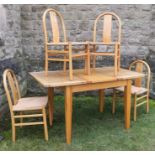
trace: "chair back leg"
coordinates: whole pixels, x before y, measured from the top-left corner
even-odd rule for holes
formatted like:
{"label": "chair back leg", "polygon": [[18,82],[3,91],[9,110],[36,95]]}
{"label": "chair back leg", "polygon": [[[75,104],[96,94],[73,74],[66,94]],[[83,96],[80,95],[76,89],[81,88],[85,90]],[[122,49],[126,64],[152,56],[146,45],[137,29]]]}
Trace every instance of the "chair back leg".
{"label": "chair back leg", "polygon": [[[23,121],[23,118],[20,118],[20,122],[22,125]],[[20,116],[21,115],[24,113],[20,112]],[[24,126],[21,125],[20,127],[22,128]]]}
{"label": "chair back leg", "polygon": [[134,121],[136,121],[137,111],[137,105],[136,107],[137,100],[136,102],[137,98],[137,95],[134,95]]}
{"label": "chair back leg", "polygon": [[146,113],[150,112],[149,111],[149,93],[147,93],[146,102]]}

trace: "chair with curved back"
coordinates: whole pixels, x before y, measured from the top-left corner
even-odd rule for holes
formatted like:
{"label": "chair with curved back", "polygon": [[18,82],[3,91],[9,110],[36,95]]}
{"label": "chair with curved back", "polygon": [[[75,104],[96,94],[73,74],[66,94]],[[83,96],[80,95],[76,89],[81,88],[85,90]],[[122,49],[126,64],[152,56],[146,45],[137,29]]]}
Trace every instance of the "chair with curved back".
{"label": "chair with curved back", "polygon": [[[135,60],[137,61],[132,62],[129,67],[129,70],[133,70],[137,72],[144,73],[144,77],[142,78],[135,79],[131,88],[131,92],[134,102],[134,121],[136,121],[137,109],[137,107],[142,106],[140,105],[146,104],[146,111],[148,114],[149,110],[149,97],[150,83],[151,73],[149,65],[144,61],[140,60]],[[119,88],[114,88],[113,93],[113,98],[112,111],[113,115],[115,113],[115,109],[116,99],[117,92],[124,92],[124,87],[117,87]]]}
{"label": "chair with curved back", "polygon": [[[13,71],[10,69],[6,69],[3,74],[3,83],[7,98],[11,116],[12,128],[12,141],[15,142],[16,140],[16,127],[20,126],[20,127],[24,126],[33,125],[43,125],[44,129],[45,140],[47,141],[48,139],[48,133],[46,117],[46,107],[48,99],[45,95],[45,97],[27,97],[21,98],[19,86],[15,75]],[[40,121],[35,121],[23,122],[23,119],[28,119],[30,118],[41,118],[44,120]]]}
{"label": "chair with curved back", "polygon": [[[62,15],[57,11],[51,8],[49,9],[48,9],[44,12],[42,20],[43,24],[43,29],[45,41],[45,72],[47,76],[48,74],[48,63],[49,61],[53,61],[64,62],[63,69],[64,67],[64,72],[66,72],[66,64],[68,61],[69,65],[69,76],[70,80],[73,80],[73,74],[72,59],[75,58],[79,58],[84,57],[85,59],[85,70],[88,75],[89,73],[89,62],[90,64],[89,56],[90,58],[89,51],[89,44],[86,42],[68,42],[66,34],[66,31],[64,21]],[[83,53],[83,51],[79,53],[73,53],[72,46],[75,45],[83,45],[85,46],[85,50]],[[62,49],[51,49],[52,47],[56,48],[60,47],[61,46],[64,48]],[[61,56],[61,58],[53,58],[53,56]],[[48,30],[50,25],[51,25],[50,30]],[[50,35],[51,33],[51,37]]]}
{"label": "chair with curved back", "polygon": [[[90,53],[93,58],[93,68],[97,67],[96,66],[96,57],[99,56],[109,56],[114,57],[114,74],[116,77],[118,70],[119,72],[120,66],[120,51],[121,33],[121,21],[120,19],[115,13],[111,12],[103,12],[105,13],[101,13],[96,19],[94,25],[93,38],[93,42],[90,42],[90,46],[94,47],[93,48],[92,52],[90,52]],[[113,46],[114,48],[114,52],[111,52],[97,51],[97,46],[102,46],[100,45]],[[102,32],[102,40],[97,41],[97,25],[99,25],[99,21],[100,21],[103,20],[102,29],[100,35]],[[113,32],[116,36],[112,36]],[[98,37],[99,39],[99,34]],[[116,32],[117,30],[117,34]]]}

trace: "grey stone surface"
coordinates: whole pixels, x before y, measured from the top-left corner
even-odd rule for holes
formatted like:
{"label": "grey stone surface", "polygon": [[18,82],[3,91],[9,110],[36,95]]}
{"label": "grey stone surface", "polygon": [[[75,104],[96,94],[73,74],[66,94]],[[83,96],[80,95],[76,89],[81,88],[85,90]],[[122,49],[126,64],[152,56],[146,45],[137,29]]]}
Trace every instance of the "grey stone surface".
{"label": "grey stone surface", "polygon": [[[25,90],[23,92],[22,90],[22,95],[25,95],[27,88],[27,84],[26,86],[25,81],[27,81],[25,74],[24,60],[22,46],[21,41],[22,41],[21,22],[21,15],[20,17],[21,11],[21,5],[1,5],[0,8],[1,12],[0,17],[0,38],[1,42],[0,47],[0,95],[1,99],[0,103],[2,106],[5,102],[6,104],[6,99],[2,84],[2,75],[3,71],[7,68],[10,68],[14,70],[17,75],[19,82],[21,88]],[[24,70],[24,74],[23,72]]]}
{"label": "grey stone surface", "polygon": [[[69,41],[81,41],[92,40],[93,28],[95,18],[101,13],[106,11],[110,11],[114,12],[120,16],[122,23],[121,66],[127,68],[132,61],[138,59],[142,59],[147,61],[151,67],[152,74],[151,91],[155,92],[154,80],[155,78],[155,9],[155,5],[53,5],[0,5],[0,65],[0,80],[2,80],[2,73],[4,69],[8,67],[14,69],[20,80],[20,84],[23,94],[23,95],[27,92],[23,90],[28,90],[28,92],[45,93],[47,90],[41,86],[31,78],[28,74],[29,71],[39,71],[44,69],[44,40],[42,28],[42,16],[45,9],[49,8],[53,8],[57,10],[62,14],[64,18],[67,31],[67,37]],[[109,65],[113,65],[113,60],[109,58],[98,57],[97,66]],[[62,69],[62,63],[50,63],[50,70]],[[82,61],[80,62],[74,61],[74,67],[79,68],[84,65]],[[102,24],[100,24],[98,28],[99,38],[101,38],[102,30]],[[3,95],[4,97],[4,91],[2,85],[0,85],[0,96]],[[97,50],[108,50],[108,47],[101,47]]]}

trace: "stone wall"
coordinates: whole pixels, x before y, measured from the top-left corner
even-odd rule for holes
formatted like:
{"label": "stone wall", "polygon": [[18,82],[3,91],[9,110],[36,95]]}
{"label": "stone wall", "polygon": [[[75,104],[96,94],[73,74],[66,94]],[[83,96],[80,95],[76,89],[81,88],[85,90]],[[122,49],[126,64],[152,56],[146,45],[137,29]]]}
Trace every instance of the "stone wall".
{"label": "stone wall", "polygon": [[[0,30],[1,34],[0,47],[0,75],[5,67],[12,67],[21,78],[21,83],[25,82],[24,87],[30,92],[35,91],[36,93],[41,92],[46,90],[37,84],[37,82],[34,82],[28,74],[29,71],[36,71],[43,70],[44,62],[44,41],[42,29],[42,15],[46,8],[53,8],[57,10],[62,14],[64,18],[67,31],[68,40],[73,41],[81,41],[92,40],[92,36],[94,20],[99,14],[105,11],[110,11],[114,12],[120,16],[122,23],[122,37],[121,56],[122,54],[121,63],[122,67],[127,67],[132,60],[139,59],[143,59],[147,61],[150,65],[153,73],[155,73],[154,61],[155,55],[155,30],[155,5],[2,5],[5,11],[4,15],[6,18],[6,23],[5,30]],[[109,65],[109,59],[99,57],[97,66],[105,65]],[[51,64],[51,69],[60,69],[63,65],[60,63],[55,63],[55,65]],[[80,66],[81,62],[74,62],[74,67]],[[3,95],[3,90],[4,89],[0,88],[0,95]],[[153,79],[152,84],[152,92],[154,92],[155,88],[153,88]]]}
{"label": "stone wall", "polygon": [[151,93],[154,98],[155,94],[155,5],[152,5],[151,17],[150,22],[150,37],[148,41],[149,43],[149,47],[148,45],[149,49],[149,54],[147,58],[147,60],[149,63],[151,68],[152,74],[151,89]]}
{"label": "stone wall", "polygon": [[[137,58],[146,60],[152,67],[153,65],[152,63],[154,54],[152,51],[154,43],[153,42],[153,30],[154,23],[153,16],[154,10],[153,12],[154,5],[47,5],[22,5],[21,21],[22,29],[23,47],[23,51],[27,56],[30,62],[32,62],[27,64],[35,64],[31,67],[27,67],[29,71],[36,70],[43,70],[44,49],[43,44],[44,41],[42,29],[42,15],[45,9],[49,8],[53,8],[57,10],[62,14],[64,18],[67,31],[68,40],[73,41],[81,41],[92,40],[92,36],[94,20],[99,14],[105,11],[110,11],[114,12],[120,16],[122,23],[122,43],[121,52],[122,56],[121,63],[123,67],[129,66],[129,63]],[[100,66],[109,64],[109,58],[104,58],[99,57],[98,64],[96,65]],[[57,63],[57,68],[61,68],[63,66],[59,63]],[[74,68],[80,65],[76,63],[78,62],[74,62]],[[30,79],[29,85],[33,84]],[[30,89],[35,87],[28,87],[29,91]]]}
{"label": "stone wall", "polygon": [[6,100],[3,87],[2,84],[2,75],[3,71],[7,68],[9,68],[13,69],[18,76],[18,80],[20,81],[20,85],[22,93],[23,96],[26,92],[27,88],[26,71],[25,73],[24,59],[22,47],[22,41],[21,22],[21,15],[20,17],[21,11],[21,6],[19,5],[1,5],[0,8],[0,54],[0,106],[4,103],[5,103]]}

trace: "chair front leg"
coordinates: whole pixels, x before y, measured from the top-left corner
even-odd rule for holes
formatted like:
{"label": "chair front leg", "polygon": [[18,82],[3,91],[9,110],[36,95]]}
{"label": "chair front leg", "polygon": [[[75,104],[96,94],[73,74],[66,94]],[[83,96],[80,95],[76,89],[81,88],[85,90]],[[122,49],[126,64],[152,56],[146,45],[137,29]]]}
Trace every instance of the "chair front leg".
{"label": "chair front leg", "polygon": [[93,69],[97,68],[96,67],[96,55],[94,55],[93,58]]}
{"label": "chair front leg", "polygon": [[12,141],[15,142],[16,140],[16,129],[15,125],[12,125]]}
{"label": "chair front leg", "polygon": [[[63,68],[65,74],[66,72],[67,68],[66,70],[67,66],[66,61],[64,61]],[[68,58],[66,57],[68,56],[64,55],[64,59]]]}
{"label": "chair front leg", "polygon": [[48,48],[47,50],[48,47],[46,45],[45,52],[45,74],[47,77],[48,73]]}
{"label": "chair front leg", "polygon": [[115,50],[114,63],[114,76],[117,76],[118,66],[118,44],[115,44]]}
{"label": "chair front leg", "polygon": [[73,80],[73,72],[72,59],[72,46],[70,42],[69,44],[69,74],[70,80]]}
{"label": "chair front leg", "polygon": [[120,44],[118,44],[118,48],[117,51],[118,49],[117,56],[118,61],[117,59],[118,63],[117,68],[117,72],[121,71],[120,70],[120,60],[121,62],[120,55]]}
{"label": "chair front leg", "polygon": [[90,51],[89,42],[86,46],[85,44],[85,54],[86,52],[85,61],[85,71],[87,75],[90,75]]}
{"label": "chair front leg", "polygon": [[42,110],[43,116],[43,120],[44,132],[45,140],[48,141],[48,131],[47,126],[46,113],[46,109],[44,107]]}
{"label": "chair front leg", "polygon": [[[66,74],[67,67],[67,63],[68,62],[64,61],[63,69]],[[64,50],[67,50],[67,48],[68,47],[64,46]],[[64,58],[65,60],[67,57],[65,53]]]}
{"label": "chair front leg", "polygon": [[[96,55],[94,55],[92,56],[93,60],[93,69],[97,68],[96,67]],[[93,52],[96,52],[96,45],[93,45]]]}
{"label": "chair front leg", "polygon": [[16,140],[16,130],[15,121],[14,114],[13,111],[11,115],[12,129],[12,141],[15,142]]}

